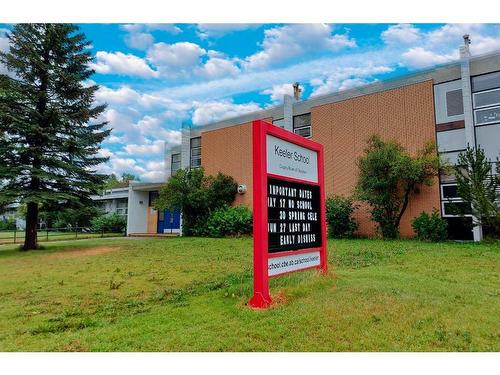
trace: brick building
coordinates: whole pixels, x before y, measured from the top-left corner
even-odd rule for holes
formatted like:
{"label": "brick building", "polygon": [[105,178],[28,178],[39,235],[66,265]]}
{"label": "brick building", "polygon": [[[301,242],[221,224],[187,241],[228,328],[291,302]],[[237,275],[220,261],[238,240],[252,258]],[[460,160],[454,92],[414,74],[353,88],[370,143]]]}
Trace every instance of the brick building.
{"label": "brick building", "polygon": [[[182,132],[182,144],[168,151],[166,157],[167,176],[181,168],[192,168],[203,166],[208,174],[220,172],[233,176],[238,183],[247,186],[247,192],[237,197],[236,204],[245,204],[251,207],[252,195],[251,121],[261,119],[319,142],[325,146],[325,180],[327,194],[351,195],[357,180],[356,162],[364,150],[368,137],[376,133],[387,139],[395,139],[413,153],[430,141],[436,142],[440,156],[452,163],[456,162],[458,154],[466,148],[467,144],[485,149],[487,156],[494,162],[500,154],[500,52],[470,58],[467,45],[461,48],[461,59],[456,62],[390,80],[380,81],[361,87],[304,100],[285,96],[283,104],[260,111],[200,127],[183,127]],[[481,239],[481,228],[469,229],[449,208],[461,200],[456,194],[453,176],[440,175],[432,186],[423,188],[419,195],[413,197],[401,223],[401,235],[412,236],[411,219],[424,211],[430,212],[436,207],[449,223],[450,238],[463,239]],[[359,223],[359,234],[369,236],[375,233],[376,228],[370,218],[366,207],[362,207],[355,215]]]}

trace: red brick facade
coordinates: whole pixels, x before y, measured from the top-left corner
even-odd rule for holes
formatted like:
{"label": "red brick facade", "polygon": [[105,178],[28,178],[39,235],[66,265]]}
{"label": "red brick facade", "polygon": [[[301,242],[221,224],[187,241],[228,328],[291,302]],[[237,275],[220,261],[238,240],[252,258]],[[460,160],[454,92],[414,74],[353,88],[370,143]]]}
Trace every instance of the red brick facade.
{"label": "red brick facade", "polygon": [[[394,139],[401,143],[413,155],[428,142],[435,141],[435,124],[432,80],[420,83],[311,108],[312,139],[325,145],[325,180],[327,196],[332,194],[351,195],[357,180],[357,170],[356,161],[361,156],[366,145],[366,140],[373,134],[379,134],[385,139]],[[247,185],[248,190],[246,194],[237,196],[236,204],[252,205],[252,178],[251,127],[249,122],[235,126],[227,127],[202,133],[202,164],[208,174],[220,172],[231,175],[241,184]],[[411,219],[424,211],[430,212],[434,208],[439,208],[439,185],[437,177],[432,186],[423,188],[420,194],[412,198],[401,223],[401,235],[412,236]],[[359,234],[369,236],[374,235],[376,228],[366,207],[362,207],[355,215],[359,223]]]}

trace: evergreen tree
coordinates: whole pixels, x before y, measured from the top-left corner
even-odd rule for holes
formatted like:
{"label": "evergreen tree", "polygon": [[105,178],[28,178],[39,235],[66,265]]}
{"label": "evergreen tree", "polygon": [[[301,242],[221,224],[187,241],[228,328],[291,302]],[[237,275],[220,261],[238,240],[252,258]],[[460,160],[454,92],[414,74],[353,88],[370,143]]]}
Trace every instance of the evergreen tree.
{"label": "evergreen tree", "polygon": [[500,236],[500,161],[497,157],[497,161],[492,163],[486,156],[484,150],[479,147],[475,149],[467,146],[467,149],[459,154],[457,164],[454,168],[457,185],[457,194],[469,205],[465,206],[458,205],[456,208],[457,213],[463,216],[472,213],[473,217],[473,226],[481,225],[488,231],[491,236],[496,237]]}
{"label": "evergreen tree", "polygon": [[0,135],[0,157],[2,161],[0,165],[0,194],[10,200],[18,200],[26,205],[26,229],[24,250],[37,248],[37,226],[40,204],[66,203],[69,207],[86,203],[103,182],[104,176],[96,173],[95,167],[108,159],[96,156],[102,141],[111,132],[102,128],[107,124],[96,120],[104,110],[106,105],[93,106],[94,95],[99,86],[86,83],[94,72],[89,66],[91,60],[90,43],[74,24],[20,24],[15,26],[9,35],[10,49],[7,53],[0,53],[0,62],[9,70],[9,76],[0,75]]}

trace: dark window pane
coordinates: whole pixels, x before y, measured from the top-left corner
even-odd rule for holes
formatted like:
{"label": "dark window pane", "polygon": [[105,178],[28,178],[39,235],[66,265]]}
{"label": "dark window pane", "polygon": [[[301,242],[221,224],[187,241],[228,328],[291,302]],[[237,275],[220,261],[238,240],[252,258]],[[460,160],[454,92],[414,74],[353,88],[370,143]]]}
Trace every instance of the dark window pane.
{"label": "dark window pane", "polygon": [[473,240],[472,223],[472,219],[470,218],[455,217],[451,218],[447,217],[449,218],[445,218],[448,224],[448,238],[452,240]]}
{"label": "dark window pane", "polygon": [[455,185],[452,185],[448,186],[443,186],[442,188],[443,194],[443,198],[458,198],[457,186]]}
{"label": "dark window pane", "polygon": [[192,138],[191,141],[191,148],[200,147],[201,147],[201,137],[195,137],[197,138]]}
{"label": "dark window pane", "polygon": [[487,74],[479,76],[472,77],[472,91],[475,92],[480,91],[487,90],[500,87],[500,72],[496,72]]}
{"label": "dark window pane", "polygon": [[444,205],[444,214],[447,215],[459,215],[464,214],[462,215],[470,214],[471,212],[471,208],[469,203],[465,202],[445,202]]}
{"label": "dark window pane", "polygon": [[150,191],[149,194],[149,201],[148,206],[153,207],[157,199],[158,199],[159,193],[158,191]]}
{"label": "dark window pane", "polygon": [[201,158],[193,158],[191,161],[191,167],[193,168],[200,167],[201,165]]}
{"label": "dark window pane", "polygon": [[477,107],[481,107],[495,105],[500,104],[500,90],[496,90],[492,91],[488,91],[475,94],[474,95],[474,106]]}
{"label": "dark window pane", "polygon": [[293,118],[293,127],[294,129],[306,126],[310,126],[311,124],[311,116],[309,112],[308,114],[306,114],[295,116]]}
{"label": "dark window pane", "polygon": [[460,115],[464,113],[463,104],[462,91],[460,88],[459,90],[455,90],[446,92],[446,99],[447,115],[449,116],[453,116]]}
{"label": "dark window pane", "polygon": [[172,154],[172,160],[173,164],[175,162],[180,162],[181,160],[181,154]]}

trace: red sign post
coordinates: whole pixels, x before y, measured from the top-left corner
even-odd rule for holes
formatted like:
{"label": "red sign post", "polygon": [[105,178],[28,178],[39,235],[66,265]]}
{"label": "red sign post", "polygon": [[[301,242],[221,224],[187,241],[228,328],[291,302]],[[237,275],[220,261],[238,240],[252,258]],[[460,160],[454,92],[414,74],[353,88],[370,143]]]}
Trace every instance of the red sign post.
{"label": "red sign post", "polygon": [[269,290],[269,278],[300,270],[315,268],[327,272],[327,265],[324,176],[324,164],[323,145],[297,135],[261,120],[252,122],[253,182],[253,217],[254,271],[254,293],[249,302],[250,306],[256,308],[267,308],[272,302]]}

